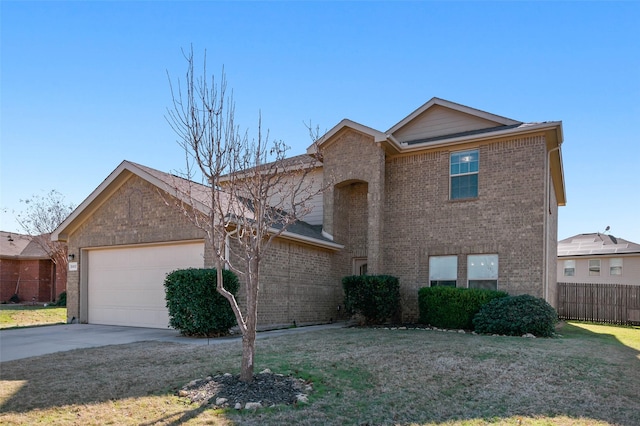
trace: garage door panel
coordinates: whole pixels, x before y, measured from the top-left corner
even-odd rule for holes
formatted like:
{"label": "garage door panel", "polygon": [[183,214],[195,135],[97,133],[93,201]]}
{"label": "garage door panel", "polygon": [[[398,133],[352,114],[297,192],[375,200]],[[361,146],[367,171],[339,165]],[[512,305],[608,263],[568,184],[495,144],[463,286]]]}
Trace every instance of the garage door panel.
{"label": "garage door panel", "polygon": [[167,274],[173,270],[194,267],[203,267],[204,243],[198,243],[161,245],[92,250],[88,251],[88,323],[163,328],[168,327],[169,319],[165,298],[164,281]]}

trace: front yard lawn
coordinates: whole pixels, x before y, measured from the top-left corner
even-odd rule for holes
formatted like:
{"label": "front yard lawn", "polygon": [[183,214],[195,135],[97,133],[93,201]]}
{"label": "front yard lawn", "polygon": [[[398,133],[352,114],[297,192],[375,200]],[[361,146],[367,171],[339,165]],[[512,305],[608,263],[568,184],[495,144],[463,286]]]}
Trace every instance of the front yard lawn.
{"label": "front yard lawn", "polygon": [[149,342],[79,350],[2,363],[0,387],[0,423],[8,425],[28,424],[83,425],[114,424],[124,425],[227,424],[267,425],[298,424],[302,425],[385,424],[420,425],[444,424],[451,425],[611,425],[634,426],[640,424],[640,329],[603,326],[597,329],[571,322],[559,331],[562,337],[547,339],[482,336],[428,330],[346,329],[316,331],[257,340],[256,373],[263,368],[312,380],[315,388],[308,405],[273,407],[256,411],[214,410],[175,396],[178,389],[191,380],[225,372],[238,373],[241,349],[240,341],[204,346]]}
{"label": "front yard lawn", "polygon": [[0,329],[30,326],[47,325],[58,324],[66,322],[67,309],[64,307],[32,305],[0,304]]}

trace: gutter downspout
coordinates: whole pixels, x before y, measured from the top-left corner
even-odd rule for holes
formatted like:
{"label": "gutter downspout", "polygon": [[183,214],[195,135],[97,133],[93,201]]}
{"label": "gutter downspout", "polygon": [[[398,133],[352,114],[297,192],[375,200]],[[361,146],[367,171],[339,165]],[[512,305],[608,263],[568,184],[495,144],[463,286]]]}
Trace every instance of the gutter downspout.
{"label": "gutter downspout", "polygon": [[549,263],[548,258],[549,253],[548,240],[548,226],[550,211],[550,188],[551,182],[550,159],[551,154],[556,151],[560,150],[560,143],[558,146],[549,150],[545,159],[545,193],[544,210],[543,231],[544,235],[543,256],[543,292],[545,301],[553,305],[558,305],[554,303],[549,302],[549,274],[548,267]]}

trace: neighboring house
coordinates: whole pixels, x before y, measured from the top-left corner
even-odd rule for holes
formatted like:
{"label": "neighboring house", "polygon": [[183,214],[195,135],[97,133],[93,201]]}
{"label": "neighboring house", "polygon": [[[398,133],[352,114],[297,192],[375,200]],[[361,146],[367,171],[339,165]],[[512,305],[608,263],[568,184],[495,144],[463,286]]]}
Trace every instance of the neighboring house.
{"label": "neighboring house", "polygon": [[[557,206],[566,204],[560,145],[563,140],[561,122],[525,123],[434,98],[384,132],[345,119],[324,135],[319,144],[308,149],[306,167],[313,168],[309,175],[330,189],[316,199],[316,209],[281,236],[263,261],[259,313],[260,325],[323,322],[341,317],[343,296],[340,278],[353,274],[389,274],[400,278],[403,321],[416,321],[418,317],[417,291],[423,286],[436,285],[499,289],[514,294],[532,294],[556,305]],[[89,323],[168,327],[162,282],[166,273],[176,268],[212,266],[211,248],[205,243],[204,235],[179,212],[166,204],[171,188],[188,184],[179,178],[126,160],[54,231],[54,239],[68,242],[69,252],[78,260],[68,278],[68,315]],[[206,212],[206,197],[199,202],[196,189],[189,205]]]}
{"label": "neighboring house", "polygon": [[16,294],[21,302],[25,303],[38,302],[52,302],[65,290],[66,282],[66,270],[57,268],[47,251],[42,247],[30,236],[0,231],[0,302],[7,302]]}
{"label": "neighboring house", "polygon": [[581,234],[559,241],[558,246],[557,281],[569,283],[604,284],[623,284],[640,286],[640,245],[611,235],[596,233]]}

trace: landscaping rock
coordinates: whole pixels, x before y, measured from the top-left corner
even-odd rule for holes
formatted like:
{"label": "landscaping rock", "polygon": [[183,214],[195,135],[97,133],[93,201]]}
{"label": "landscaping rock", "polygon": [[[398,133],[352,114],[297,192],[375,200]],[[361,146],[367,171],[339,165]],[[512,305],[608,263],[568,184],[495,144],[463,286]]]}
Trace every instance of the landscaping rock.
{"label": "landscaping rock", "polygon": [[245,409],[250,410],[254,410],[258,409],[262,407],[262,404],[259,402],[247,402],[245,405]]}

